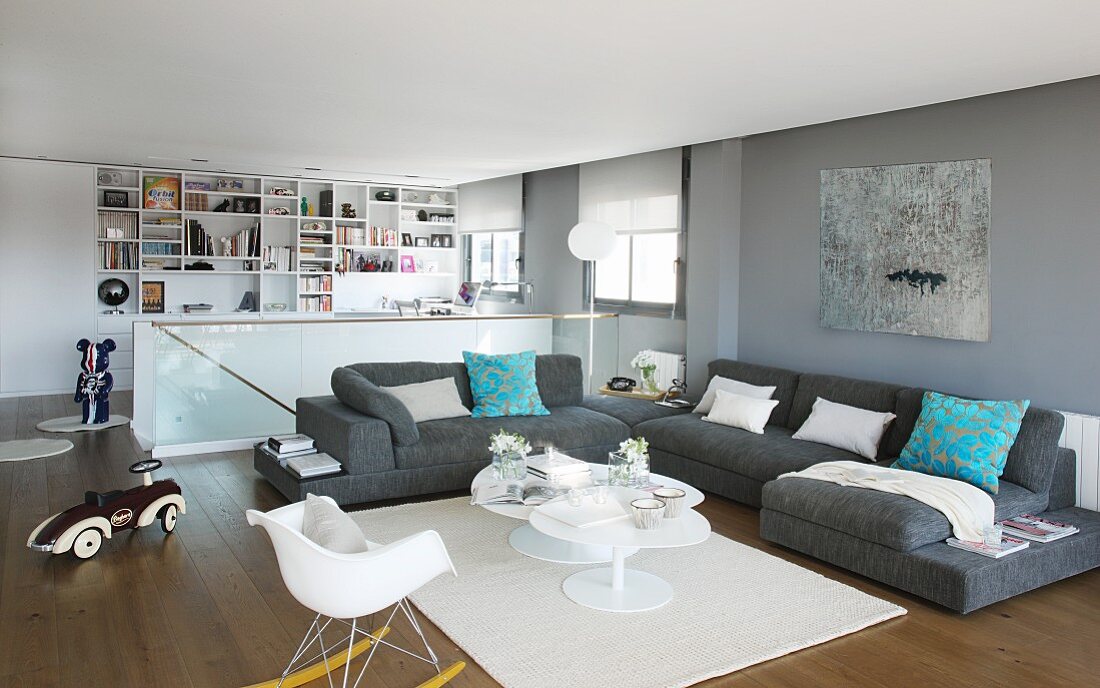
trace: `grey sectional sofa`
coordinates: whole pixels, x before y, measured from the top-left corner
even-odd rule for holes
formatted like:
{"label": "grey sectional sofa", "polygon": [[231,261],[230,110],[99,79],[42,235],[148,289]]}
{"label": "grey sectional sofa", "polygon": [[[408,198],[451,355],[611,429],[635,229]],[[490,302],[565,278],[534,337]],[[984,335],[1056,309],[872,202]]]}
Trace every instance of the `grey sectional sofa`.
{"label": "grey sectional sofa", "polygon": [[[579,458],[602,460],[629,436],[629,427],[618,419],[582,406],[584,378],[579,357],[555,354],[536,357],[536,380],[543,403],[552,413],[548,416],[474,419],[467,417],[422,422],[411,428],[398,426],[399,421],[364,414],[342,403],[336,396],[298,398],[296,430],[314,437],[318,448],[342,462],[344,470],[338,475],[300,481],[263,453],[255,451],[255,468],[292,502],[304,499],[307,491],[330,496],[342,505],[464,489],[489,460],[488,444],[490,435],[501,429],[522,434],[535,447],[551,445]],[[464,406],[474,408],[468,376],[464,363],[358,363],[345,368],[378,386],[395,386],[453,376]]]}

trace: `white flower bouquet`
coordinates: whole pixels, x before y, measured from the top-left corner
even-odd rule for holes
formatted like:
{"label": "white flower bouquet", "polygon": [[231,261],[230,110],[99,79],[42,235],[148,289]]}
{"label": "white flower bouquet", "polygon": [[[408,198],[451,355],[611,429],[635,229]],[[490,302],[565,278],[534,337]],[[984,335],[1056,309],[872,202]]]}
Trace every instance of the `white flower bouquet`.
{"label": "white flower bouquet", "polygon": [[642,386],[647,392],[654,393],[660,391],[657,387],[654,375],[656,370],[656,364],[655,355],[652,350],[642,350],[635,355],[631,362],[631,366],[639,371],[643,382]]}
{"label": "white flower bouquet", "polygon": [[499,480],[523,480],[527,476],[526,457],[533,449],[524,437],[516,433],[508,433],[502,429],[497,433],[490,436],[489,451],[493,453],[492,465],[495,478]]}

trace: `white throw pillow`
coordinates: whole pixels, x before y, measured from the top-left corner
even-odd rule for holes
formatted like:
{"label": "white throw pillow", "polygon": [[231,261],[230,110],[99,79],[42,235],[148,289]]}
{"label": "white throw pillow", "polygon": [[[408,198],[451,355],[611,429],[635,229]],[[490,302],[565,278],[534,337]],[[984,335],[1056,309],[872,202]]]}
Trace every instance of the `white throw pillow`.
{"label": "white throw pillow", "polygon": [[725,425],[743,429],[756,434],[762,434],[773,409],[778,404],[778,400],[756,398],[732,393],[719,389],[716,393],[716,398],[710,413],[702,418],[703,421]]}
{"label": "white throw pillow", "polygon": [[716,392],[720,390],[747,397],[761,399],[770,399],[776,390],[776,386],[756,386],[728,378],[716,376],[711,379],[705,392],[699,403],[694,410],[695,413],[706,414],[710,412],[715,401]]}
{"label": "white throw pillow", "polygon": [[302,533],[310,540],[322,547],[333,552],[348,554],[364,552],[370,548],[363,533],[353,520],[336,505],[311,493],[307,493],[303,517]]}
{"label": "white throw pillow", "polygon": [[382,388],[399,399],[406,407],[416,423],[433,420],[471,416],[471,411],[463,405],[454,378],[448,377],[430,381]]}
{"label": "white throw pillow", "polygon": [[818,396],[813,406],[811,414],[794,435],[793,439],[810,441],[850,451],[872,461],[876,459],[880,442],[888,426],[897,417],[892,413],[881,413],[828,401]]}

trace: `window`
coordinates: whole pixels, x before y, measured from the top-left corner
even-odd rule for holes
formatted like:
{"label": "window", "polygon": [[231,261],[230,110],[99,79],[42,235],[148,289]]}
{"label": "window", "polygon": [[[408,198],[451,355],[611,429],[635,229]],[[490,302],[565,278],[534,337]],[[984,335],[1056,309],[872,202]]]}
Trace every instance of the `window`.
{"label": "window", "polygon": [[[681,148],[581,165],[581,219],[603,221],[614,227],[619,237],[614,254],[595,264],[595,301],[607,309],[639,314],[682,315],[684,273],[682,259],[685,249],[681,211],[685,199],[684,188],[687,168]],[[588,280],[586,274],[584,298],[588,300]]]}
{"label": "window", "polygon": [[512,299],[522,296],[518,283],[522,281],[523,271],[522,231],[510,231],[508,232],[484,232],[463,235],[463,250],[465,258],[465,267],[464,280],[468,281],[498,283],[482,291],[483,296],[497,294]]}
{"label": "window", "polygon": [[459,216],[462,254],[462,276],[464,280],[487,283],[480,296],[489,300],[505,300],[523,303],[525,291],[520,284],[524,280],[523,259],[524,244],[523,195],[522,174],[460,185],[462,200]]}

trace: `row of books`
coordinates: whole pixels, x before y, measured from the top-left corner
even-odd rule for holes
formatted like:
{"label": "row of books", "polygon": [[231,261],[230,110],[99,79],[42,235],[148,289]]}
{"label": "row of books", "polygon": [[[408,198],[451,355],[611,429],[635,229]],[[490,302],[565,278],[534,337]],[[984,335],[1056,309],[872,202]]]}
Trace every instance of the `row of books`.
{"label": "row of books", "polygon": [[302,235],[299,239],[300,244],[304,246],[325,246],[329,245],[328,237],[312,235]]}
{"label": "row of books", "polygon": [[97,211],[97,237],[112,239],[136,239],[138,235],[138,214],[134,212],[104,211]]}
{"label": "row of books", "polygon": [[962,541],[955,538],[947,538],[946,545],[992,558],[1000,558],[1027,548],[1031,541],[1042,543],[1046,543],[1067,537],[1079,532],[1078,528],[1071,524],[1060,522],[1029,514],[1025,514],[999,522],[1002,529],[1001,542],[997,545],[975,542]]}
{"label": "row of books", "polygon": [[316,296],[308,296],[300,297],[298,301],[298,310],[302,312],[332,312],[332,299],[331,295],[318,295]]}
{"label": "row of books", "polygon": [[197,220],[187,220],[183,246],[183,253],[187,255],[198,256],[210,256],[214,255],[213,246],[211,237]]}
{"label": "row of books", "polygon": [[101,256],[101,268],[109,270],[137,270],[139,259],[137,248],[137,244],[131,243],[115,242],[117,243],[104,243],[100,246]]}
{"label": "row of books", "polygon": [[288,272],[294,269],[294,256],[295,252],[292,247],[282,246],[264,246],[261,253],[261,258],[266,270],[272,270],[284,272]]}
{"label": "row of books", "polygon": [[272,436],[267,441],[259,446],[260,451],[272,458],[289,471],[300,478],[308,478],[337,473],[342,469],[340,463],[328,454],[318,452],[313,438],[303,434]]}
{"label": "row of books", "polygon": [[258,257],[260,254],[259,248],[260,234],[260,226],[258,220],[251,227],[240,230],[230,241],[227,245],[225,255],[239,257]]}
{"label": "row of books", "polygon": [[184,210],[189,211],[209,211],[207,194],[200,194],[184,193]]}
{"label": "row of books", "polygon": [[336,243],[346,245],[380,247],[399,247],[399,234],[397,230],[383,227],[343,226],[337,225],[336,230]]}
{"label": "row of books", "polygon": [[300,291],[307,292],[326,292],[332,290],[332,275],[326,274],[317,276],[300,278]]}
{"label": "row of books", "polygon": [[329,268],[328,261],[324,261],[312,260],[312,254],[307,255],[304,251],[300,254],[299,265],[299,272],[306,273],[325,273],[329,272]]}
{"label": "row of books", "polygon": [[[227,243],[219,241],[224,246],[222,255],[238,257],[259,257],[260,226],[258,221],[250,227],[241,230]],[[184,254],[192,256],[214,256],[219,255],[214,250],[214,242],[212,237],[197,220],[187,220],[187,230],[184,237]]]}
{"label": "row of books", "polygon": [[168,256],[179,255],[179,245],[166,242],[143,242],[142,247],[142,253],[145,255],[161,255]]}

